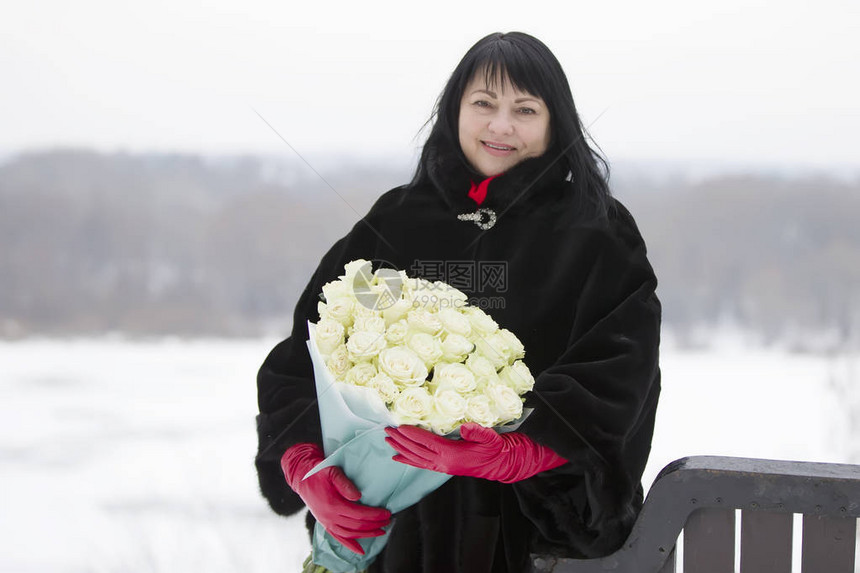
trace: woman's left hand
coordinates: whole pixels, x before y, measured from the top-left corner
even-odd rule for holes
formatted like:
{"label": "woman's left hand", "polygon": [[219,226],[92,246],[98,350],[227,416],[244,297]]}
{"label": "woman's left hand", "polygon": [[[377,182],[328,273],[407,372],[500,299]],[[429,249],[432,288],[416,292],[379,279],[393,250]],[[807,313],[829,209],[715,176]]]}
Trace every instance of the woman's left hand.
{"label": "woman's left hand", "polygon": [[386,427],[386,442],[399,453],[392,459],[412,466],[453,475],[474,477],[510,483],[525,479],[543,471],[560,466],[567,461],[548,447],[536,443],[523,434],[514,432],[499,435],[493,429],[467,422],[460,427],[461,440],[448,439],[414,426]]}

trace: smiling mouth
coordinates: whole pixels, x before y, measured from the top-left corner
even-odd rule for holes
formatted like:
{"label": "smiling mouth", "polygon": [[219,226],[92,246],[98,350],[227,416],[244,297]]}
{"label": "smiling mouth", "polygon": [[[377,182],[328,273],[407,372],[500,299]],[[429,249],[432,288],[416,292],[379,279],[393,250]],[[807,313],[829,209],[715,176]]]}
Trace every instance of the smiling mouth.
{"label": "smiling mouth", "polygon": [[483,144],[489,148],[501,151],[511,151],[515,149],[514,147],[497,144],[490,143],[485,141],[482,141]]}

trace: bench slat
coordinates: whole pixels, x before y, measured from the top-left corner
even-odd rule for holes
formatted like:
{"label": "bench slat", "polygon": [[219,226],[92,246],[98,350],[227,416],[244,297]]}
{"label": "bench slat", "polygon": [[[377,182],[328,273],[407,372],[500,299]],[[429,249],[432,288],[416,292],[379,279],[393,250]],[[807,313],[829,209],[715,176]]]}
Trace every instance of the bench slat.
{"label": "bench slat", "polygon": [[731,509],[708,508],[697,510],[690,515],[684,529],[684,573],[734,573],[735,517],[735,511]]}
{"label": "bench slat", "polygon": [[823,571],[830,573],[854,573],[856,533],[857,520],[853,518],[832,517],[806,514],[803,519],[801,572],[806,573],[815,573]]}
{"label": "bench slat", "polygon": [[793,515],[789,513],[774,513],[758,511],[742,511],[741,524],[741,551],[740,568],[741,573],[791,573],[792,561],[792,547]]}
{"label": "bench slat", "polygon": [[[818,463],[712,456],[696,456],[676,460],[662,470],[651,487],[642,509],[627,539],[616,552],[596,559],[559,558],[553,571],[557,573],[672,573],[670,565],[663,567],[668,555],[683,529],[685,538],[683,563],[686,573],[731,573],[735,560],[735,528],[746,529],[747,539],[756,531],[756,526],[742,527],[743,523],[734,523],[735,510],[793,515],[832,516],[848,521],[822,521],[807,517],[806,534],[802,547],[793,546],[792,555],[802,550],[804,557],[801,563],[792,563],[793,568],[803,567],[805,573],[853,572],[856,520],[860,515],[860,465]],[[738,557],[749,569],[755,559],[757,541],[746,541],[746,554]],[[721,518],[711,519],[701,509],[714,509]],[[774,542],[761,542],[770,547]]]}

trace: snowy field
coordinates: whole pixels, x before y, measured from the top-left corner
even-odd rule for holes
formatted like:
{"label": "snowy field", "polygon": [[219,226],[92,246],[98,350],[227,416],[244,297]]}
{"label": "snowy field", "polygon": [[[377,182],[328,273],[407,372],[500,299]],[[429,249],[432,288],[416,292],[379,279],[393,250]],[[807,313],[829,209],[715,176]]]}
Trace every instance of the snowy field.
{"label": "snowy field", "polygon": [[[301,517],[285,519],[272,514],[258,493],[254,469],[256,396],[254,379],[257,368],[275,340],[222,341],[218,340],[130,342],[112,339],[91,340],[3,342],[0,351],[0,572],[9,573],[294,572],[310,550]],[[850,422],[858,357],[832,357],[750,349],[730,342],[708,350],[690,351],[663,346],[663,392],[651,459],[644,480],[646,491],[663,465],[683,456],[705,454],[837,462],[857,462],[850,438],[859,431]]]}

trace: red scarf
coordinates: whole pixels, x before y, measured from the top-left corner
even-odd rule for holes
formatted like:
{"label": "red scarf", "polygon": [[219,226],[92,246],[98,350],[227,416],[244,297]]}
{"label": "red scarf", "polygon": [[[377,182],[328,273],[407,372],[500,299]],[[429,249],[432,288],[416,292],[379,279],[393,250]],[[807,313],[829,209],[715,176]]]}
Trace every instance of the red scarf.
{"label": "red scarf", "polygon": [[496,177],[497,177],[501,174],[499,174],[492,176],[485,179],[476,186],[474,182],[471,183],[471,187],[467,195],[476,202],[480,206],[486,198],[489,183]]}

